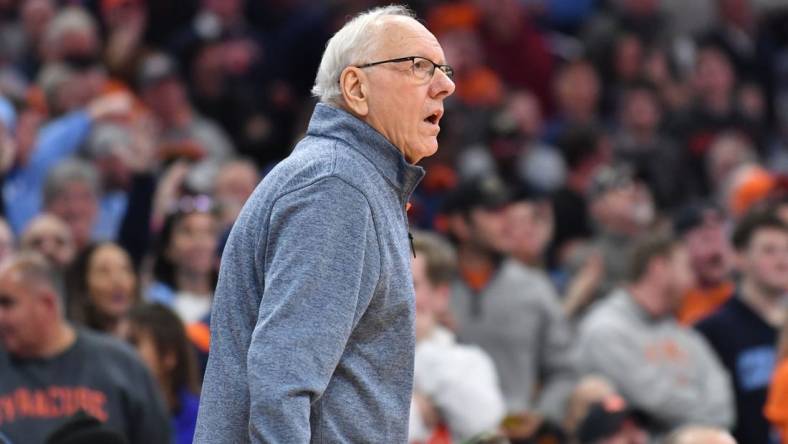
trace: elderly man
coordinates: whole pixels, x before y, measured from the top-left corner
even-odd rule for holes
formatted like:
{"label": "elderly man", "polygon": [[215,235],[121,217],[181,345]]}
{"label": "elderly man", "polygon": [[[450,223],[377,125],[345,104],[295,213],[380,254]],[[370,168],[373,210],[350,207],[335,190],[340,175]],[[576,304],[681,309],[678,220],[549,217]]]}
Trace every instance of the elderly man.
{"label": "elderly man", "polygon": [[0,432],[16,443],[42,443],[49,435],[77,412],[83,410],[103,423],[108,429],[121,433],[130,444],[170,442],[169,419],[155,381],[131,348],[125,344],[105,336],[72,327],[64,318],[63,305],[52,270],[44,258],[36,253],[24,253],[10,258],[0,266],[0,392]]}
{"label": "elderly man", "polygon": [[290,156],[269,173],[247,202],[231,232],[223,255],[212,315],[212,340],[195,440],[201,443],[284,442],[406,442],[414,362],[414,299],[406,209],[408,198],[424,173],[415,163],[436,151],[443,100],[455,90],[438,40],[402,7],[392,6],[364,12],[345,25],[328,43],[313,90],[320,98],[305,136]]}

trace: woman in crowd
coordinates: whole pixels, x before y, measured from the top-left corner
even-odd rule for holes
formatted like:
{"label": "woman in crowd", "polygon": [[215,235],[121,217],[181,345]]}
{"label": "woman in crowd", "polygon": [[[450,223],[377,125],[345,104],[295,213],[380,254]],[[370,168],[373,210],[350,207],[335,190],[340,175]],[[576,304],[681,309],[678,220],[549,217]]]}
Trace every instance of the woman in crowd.
{"label": "woman in crowd", "polygon": [[129,254],[120,246],[111,242],[103,242],[88,246],[76,259],[67,273],[65,280],[68,298],[68,310],[70,319],[79,324],[95,330],[123,337],[128,327],[127,320],[129,311],[140,301],[139,280],[134,270]]}
{"label": "woman in crowd", "polygon": [[193,438],[199,405],[199,382],[194,351],[187,338],[186,331],[182,322],[174,312],[163,305],[154,303],[141,305],[132,310],[130,317],[129,341],[134,345],[142,359],[159,382],[160,388],[169,409],[174,436],[172,442],[176,444],[190,444]]}
{"label": "woman in crowd", "polygon": [[172,308],[187,325],[195,322],[204,321],[210,312],[213,291],[216,282],[218,266],[217,246],[218,242],[218,224],[217,215],[212,201],[207,195],[183,196],[177,203],[173,212],[166,218],[157,243],[154,256],[153,275],[154,280],[147,293],[148,299],[153,302],[159,302]]}

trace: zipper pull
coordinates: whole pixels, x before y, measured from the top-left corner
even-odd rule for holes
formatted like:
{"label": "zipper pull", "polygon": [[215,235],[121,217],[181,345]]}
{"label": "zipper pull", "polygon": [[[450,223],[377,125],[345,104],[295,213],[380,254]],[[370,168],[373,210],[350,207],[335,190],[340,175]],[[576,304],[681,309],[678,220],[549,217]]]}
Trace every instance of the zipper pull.
{"label": "zipper pull", "polygon": [[416,258],[415,248],[414,245],[413,239],[414,239],[412,234],[409,230],[408,234],[411,250],[414,258]]}

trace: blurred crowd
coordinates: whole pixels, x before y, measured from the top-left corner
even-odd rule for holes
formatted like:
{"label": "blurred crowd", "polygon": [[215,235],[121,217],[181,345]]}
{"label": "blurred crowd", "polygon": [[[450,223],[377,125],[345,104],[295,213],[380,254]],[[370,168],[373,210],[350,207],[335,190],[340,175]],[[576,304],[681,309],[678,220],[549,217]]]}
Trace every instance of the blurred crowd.
{"label": "blurred crowd", "polygon": [[[455,73],[456,93],[447,100],[438,153],[422,163],[428,172],[412,199],[408,217],[414,230],[417,350],[410,433],[412,443],[486,442],[645,443],[728,443],[753,444],[788,443],[788,331],[784,296],[788,291],[788,4],[781,0],[415,0],[408,3],[439,40]],[[209,353],[211,301],[224,241],[248,195],[303,134],[316,100],[309,93],[327,39],[353,14],[382,3],[371,0],[0,0],[0,261],[11,258],[19,275],[0,279],[0,442],[31,442],[25,436],[65,443],[69,432],[123,434],[100,442],[191,442],[205,362]],[[78,326],[75,346],[53,356],[68,334],[67,325]]]}

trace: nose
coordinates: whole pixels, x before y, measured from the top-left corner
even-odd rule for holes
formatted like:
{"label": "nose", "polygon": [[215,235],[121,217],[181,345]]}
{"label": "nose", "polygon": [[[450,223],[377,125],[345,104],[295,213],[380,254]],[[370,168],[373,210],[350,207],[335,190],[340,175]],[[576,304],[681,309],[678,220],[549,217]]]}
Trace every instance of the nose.
{"label": "nose", "polygon": [[439,69],[436,69],[430,87],[430,94],[433,98],[442,100],[454,93],[456,87],[454,82],[450,79],[446,73]]}

